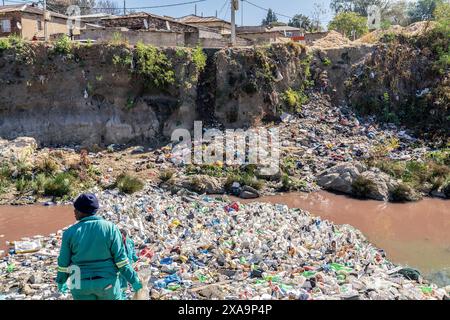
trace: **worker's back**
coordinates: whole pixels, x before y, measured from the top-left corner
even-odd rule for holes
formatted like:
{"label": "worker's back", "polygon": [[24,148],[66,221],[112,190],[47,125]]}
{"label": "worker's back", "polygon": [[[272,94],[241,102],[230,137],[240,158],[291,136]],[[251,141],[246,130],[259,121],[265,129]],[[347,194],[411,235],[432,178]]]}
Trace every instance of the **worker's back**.
{"label": "worker's back", "polygon": [[[121,233],[115,225],[95,215],[99,208],[98,200],[94,194],[82,194],[74,201],[75,217],[79,222],[68,229],[63,234],[60,252],[58,259],[57,276],[55,280],[58,285],[58,291],[64,293],[67,289],[67,281],[72,271],[74,276],[69,282],[74,300],[122,300],[121,284],[119,273],[130,283],[134,291],[142,290],[142,284],[136,272],[132,267],[127,256]],[[80,270],[78,274],[76,266]]]}
{"label": "worker's back", "polygon": [[89,277],[107,277],[116,276],[118,269],[114,262],[113,254],[111,250],[113,242],[118,231],[117,227],[112,223],[105,220],[97,216],[85,217],[78,223],[69,228],[63,235],[63,241],[67,243],[71,253],[70,264],[80,266],[82,279]]}

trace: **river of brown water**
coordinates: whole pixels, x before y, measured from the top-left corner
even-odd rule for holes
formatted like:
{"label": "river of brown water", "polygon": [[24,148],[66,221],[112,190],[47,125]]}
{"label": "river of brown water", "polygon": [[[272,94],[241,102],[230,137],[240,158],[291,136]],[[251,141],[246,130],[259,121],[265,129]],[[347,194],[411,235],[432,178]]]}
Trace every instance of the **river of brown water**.
{"label": "river of brown water", "polygon": [[28,206],[0,206],[0,250],[6,250],[6,241],[12,241],[19,240],[23,237],[31,237],[37,235],[42,235],[46,236],[74,223],[75,221],[73,207],[67,206],[53,206],[32,205]]}

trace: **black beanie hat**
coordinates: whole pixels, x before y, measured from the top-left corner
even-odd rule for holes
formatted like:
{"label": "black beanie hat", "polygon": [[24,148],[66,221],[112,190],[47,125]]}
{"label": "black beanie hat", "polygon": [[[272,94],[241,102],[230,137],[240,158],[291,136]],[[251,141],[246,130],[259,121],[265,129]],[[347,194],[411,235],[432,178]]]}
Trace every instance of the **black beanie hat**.
{"label": "black beanie hat", "polygon": [[75,200],[74,205],[75,209],[82,213],[92,215],[96,213],[99,208],[99,205],[97,197],[93,194],[89,193],[84,193],[86,194],[82,194]]}

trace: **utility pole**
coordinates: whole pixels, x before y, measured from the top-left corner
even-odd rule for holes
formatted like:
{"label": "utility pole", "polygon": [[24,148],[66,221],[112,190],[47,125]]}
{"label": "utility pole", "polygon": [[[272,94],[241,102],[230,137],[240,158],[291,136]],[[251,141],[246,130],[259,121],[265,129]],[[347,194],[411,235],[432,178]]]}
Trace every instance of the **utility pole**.
{"label": "utility pole", "polygon": [[126,15],[126,0],[124,0],[123,3],[123,15]]}
{"label": "utility pole", "polygon": [[193,15],[197,16],[197,4],[195,4],[195,14]]}
{"label": "utility pole", "polygon": [[239,0],[230,0],[231,2],[231,45],[234,46],[236,45],[236,10],[240,9],[239,8]]}
{"label": "utility pole", "polygon": [[48,41],[48,37],[47,22],[47,4],[46,0],[43,1],[44,18],[44,39],[46,43]]}

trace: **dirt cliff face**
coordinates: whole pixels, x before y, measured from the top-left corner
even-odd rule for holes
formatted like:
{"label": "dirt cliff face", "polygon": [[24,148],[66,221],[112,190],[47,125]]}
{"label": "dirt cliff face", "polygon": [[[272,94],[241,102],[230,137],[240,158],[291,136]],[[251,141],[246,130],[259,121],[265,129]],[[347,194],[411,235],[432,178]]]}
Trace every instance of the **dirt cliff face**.
{"label": "dirt cliff face", "polygon": [[276,115],[280,92],[304,81],[307,68],[304,64],[307,54],[303,47],[295,45],[282,45],[256,49],[242,49],[215,51],[206,51],[206,65],[201,69],[192,49],[164,49],[148,48],[142,52],[125,46],[83,45],[62,52],[56,48],[25,44],[18,48],[13,48],[0,52],[0,136],[10,139],[22,136],[33,136],[43,145],[77,144],[86,145],[107,145],[113,143],[145,143],[154,144],[170,137],[175,128],[192,128],[194,120],[203,120],[207,123],[219,123],[227,127],[251,126],[267,115]]}
{"label": "dirt cliff face", "polygon": [[295,90],[304,90],[304,83],[309,80],[310,57],[304,47],[293,44],[289,45],[275,45],[268,47],[234,50],[222,50],[216,54],[216,92],[214,114],[217,120],[226,127],[233,128],[241,128],[275,116],[279,115],[283,108],[282,96],[285,91],[291,88]]}
{"label": "dirt cliff face", "polygon": [[154,143],[167,127],[175,126],[183,116],[183,110],[188,108],[191,115],[195,109],[190,108],[195,105],[196,87],[190,84],[199,75],[192,61],[187,57],[179,58],[174,50],[167,50],[166,54],[170,57],[175,76],[174,82],[163,88],[148,85],[148,80],[130,71],[135,63],[132,59],[132,50],[121,46],[84,46],[73,49],[73,53],[66,55],[52,53],[51,49],[40,46],[33,46],[27,53],[27,61],[21,60],[17,51],[9,50],[0,55],[0,137],[13,138],[20,136],[33,136],[42,144],[49,145],[65,144],[104,145],[112,143]]}
{"label": "dirt cliff face", "polygon": [[296,113],[307,100],[307,95],[315,90],[329,94],[336,105],[350,104],[363,114],[377,114],[382,121],[394,121],[414,127],[419,122],[423,130],[439,131],[448,135],[450,117],[448,113],[448,75],[439,75],[431,68],[436,55],[424,41],[398,39],[394,42],[375,45],[357,44],[328,48],[307,48],[292,43],[250,48],[207,50],[180,48],[159,49],[149,46],[128,47],[124,45],[88,45],[70,46],[57,44],[53,47],[23,43],[0,51],[0,137],[11,139],[21,136],[35,137],[41,145],[59,145],[76,144],[84,146],[133,143],[153,145],[166,142],[176,128],[192,129],[195,120],[202,120],[205,125],[214,125],[223,128],[246,128],[267,120],[276,120],[283,111]]}

